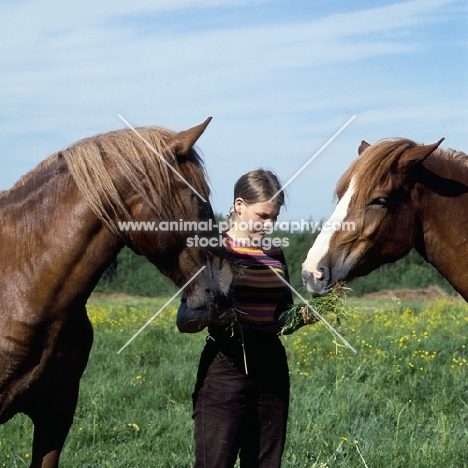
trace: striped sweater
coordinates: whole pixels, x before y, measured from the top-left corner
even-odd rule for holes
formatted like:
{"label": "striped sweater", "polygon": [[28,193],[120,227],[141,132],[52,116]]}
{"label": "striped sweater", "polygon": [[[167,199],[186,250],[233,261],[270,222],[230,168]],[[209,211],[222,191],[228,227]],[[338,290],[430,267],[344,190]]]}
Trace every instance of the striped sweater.
{"label": "striped sweater", "polygon": [[229,260],[232,267],[234,276],[233,283],[233,294],[234,306],[238,312],[239,320],[243,328],[245,327],[252,331],[264,334],[271,333],[278,333],[280,329],[277,320],[280,314],[293,303],[291,291],[278,276],[277,273],[289,282],[284,255],[279,247],[272,247],[268,250],[246,245],[242,239],[235,240],[226,235],[226,243]]}

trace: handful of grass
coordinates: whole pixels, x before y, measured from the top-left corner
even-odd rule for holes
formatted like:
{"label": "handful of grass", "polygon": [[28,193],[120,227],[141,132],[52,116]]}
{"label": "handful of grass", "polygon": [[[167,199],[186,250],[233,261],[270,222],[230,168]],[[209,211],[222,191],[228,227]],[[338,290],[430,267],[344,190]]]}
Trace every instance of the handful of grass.
{"label": "handful of grass", "polygon": [[303,310],[306,309],[308,316],[312,324],[321,320],[310,308],[314,309],[332,325],[339,326],[342,321],[351,318],[352,309],[346,303],[346,299],[345,292],[350,288],[346,288],[343,283],[337,283],[326,296],[312,297],[308,300],[308,304],[304,303],[299,303],[295,304],[289,309],[282,313],[279,320],[284,323],[281,330],[281,334],[286,334],[291,333],[304,324]]}

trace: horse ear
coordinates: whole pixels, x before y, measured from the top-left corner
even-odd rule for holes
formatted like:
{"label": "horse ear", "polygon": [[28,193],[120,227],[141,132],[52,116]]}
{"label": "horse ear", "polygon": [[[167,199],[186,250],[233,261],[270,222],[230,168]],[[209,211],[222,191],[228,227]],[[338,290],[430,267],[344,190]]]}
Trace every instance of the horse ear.
{"label": "horse ear", "polygon": [[443,142],[445,138],[442,138],[436,143],[428,145],[418,145],[405,151],[401,156],[398,163],[398,168],[400,172],[405,173],[409,173],[410,171],[415,165],[420,164],[435,150],[439,147],[439,145]]}
{"label": "horse ear", "polygon": [[360,145],[358,149],[358,155],[361,155],[365,150],[366,149],[370,146],[372,146],[369,143],[363,140],[362,140]]}
{"label": "horse ear", "polygon": [[168,140],[168,145],[175,154],[187,154],[192,147],[200,137],[212,119],[212,117],[210,117],[203,122],[203,123],[189,129],[177,133],[172,137]]}

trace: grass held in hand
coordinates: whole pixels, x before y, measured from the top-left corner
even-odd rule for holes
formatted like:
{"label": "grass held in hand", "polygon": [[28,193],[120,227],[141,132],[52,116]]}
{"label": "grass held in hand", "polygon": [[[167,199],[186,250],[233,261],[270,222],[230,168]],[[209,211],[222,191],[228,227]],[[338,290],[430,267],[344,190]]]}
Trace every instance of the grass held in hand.
{"label": "grass held in hand", "polygon": [[351,289],[345,287],[343,283],[337,283],[326,296],[315,297],[311,297],[307,303],[299,303],[295,304],[281,315],[280,319],[284,324],[280,334],[287,334],[297,329],[299,326],[304,324],[304,310],[305,308],[311,324],[321,320],[314,314],[313,309],[323,317],[332,325],[339,326],[342,320],[349,319],[352,313],[352,309],[346,303],[346,291]]}

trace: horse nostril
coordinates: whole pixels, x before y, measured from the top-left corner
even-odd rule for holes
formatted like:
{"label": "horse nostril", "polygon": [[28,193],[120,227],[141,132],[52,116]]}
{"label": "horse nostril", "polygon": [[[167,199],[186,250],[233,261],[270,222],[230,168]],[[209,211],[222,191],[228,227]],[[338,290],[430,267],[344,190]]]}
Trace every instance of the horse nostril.
{"label": "horse nostril", "polygon": [[216,294],[212,291],[208,289],[205,290],[207,296],[210,297],[215,305],[215,307],[226,308],[232,307],[233,301],[232,297],[228,294]]}
{"label": "horse nostril", "polygon": [[315,281],[320,281],[323,279],[324,275],[324,270],[323,268],[319,268],[313,272],[312,273],[313,276]]}
{"label": "horse nostril", "polygon": [[314,272],[314,276],[316,281],[320,281],[326,284],[328,284],[330,277],[330,271],[328,267],[322,264],[319,264],[317,270],[317,274],[316,276]]}

